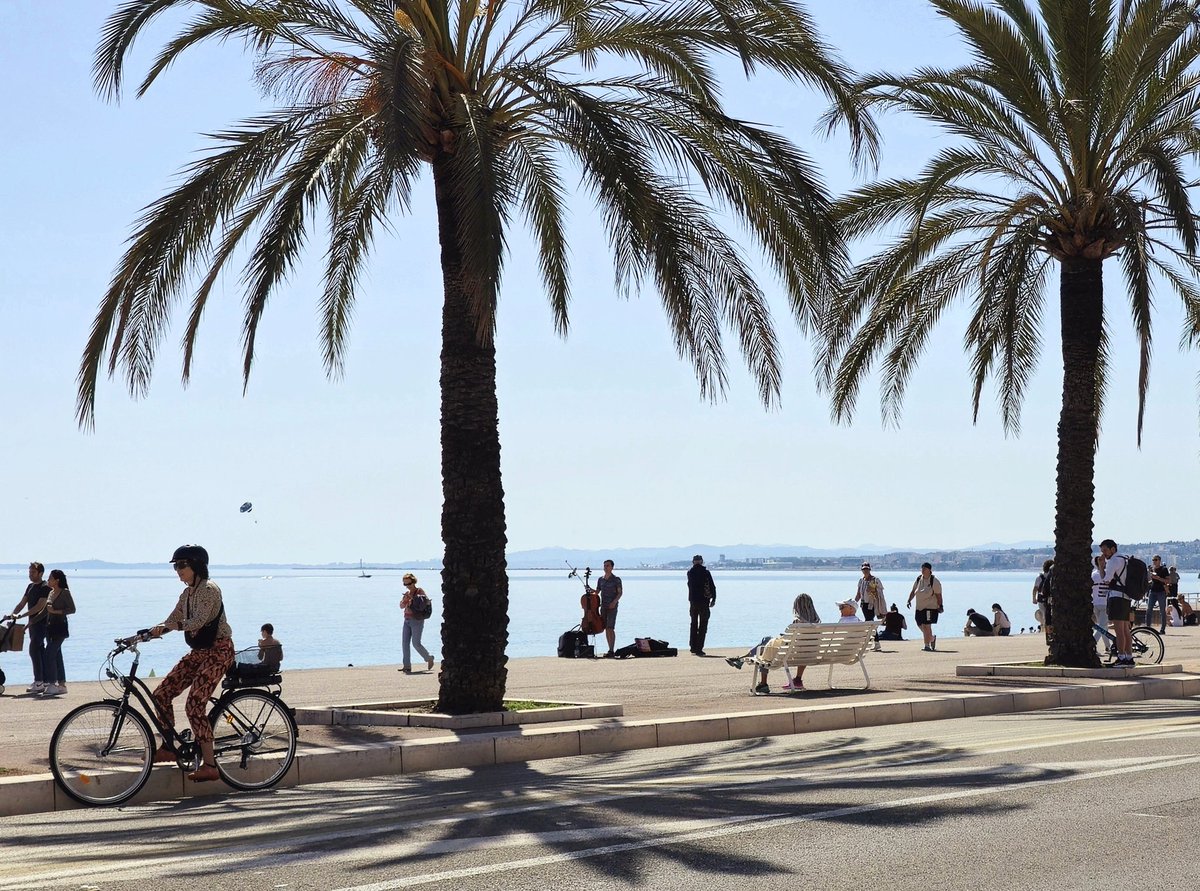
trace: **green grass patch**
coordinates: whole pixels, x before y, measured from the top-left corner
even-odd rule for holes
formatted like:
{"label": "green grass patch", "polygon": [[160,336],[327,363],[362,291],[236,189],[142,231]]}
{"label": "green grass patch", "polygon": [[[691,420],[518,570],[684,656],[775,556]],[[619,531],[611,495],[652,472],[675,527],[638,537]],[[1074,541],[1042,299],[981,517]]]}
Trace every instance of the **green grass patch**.
{"label": "green grass patch", "polygon": [[[525,700],[503,700],[502,711],[515,712],[521,712],[564,707],[570,707],[570,703],[561,703]],[[402,711],[423,714],[435,714],[436,700],[431,700],[424,704],[407,706]]]}
{"label": "green grass patch", "polygon": [[523,700],[505,700],[503,706],[504,711],[515,712],[530,711],[553,708],[570,707],[570,703],[563,703]]}

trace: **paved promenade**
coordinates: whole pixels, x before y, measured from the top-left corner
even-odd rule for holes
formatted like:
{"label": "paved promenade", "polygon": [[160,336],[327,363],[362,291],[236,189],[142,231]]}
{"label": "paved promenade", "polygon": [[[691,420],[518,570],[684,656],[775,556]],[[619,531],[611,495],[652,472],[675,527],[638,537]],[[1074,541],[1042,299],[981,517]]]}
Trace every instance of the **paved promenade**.
{"label": "paved promenade", "polygon": [[[1168,629],[1165,665],[1180,664],[1184,673],[1138,679],[1114,672],[1108,677],[960,677],[956,672],[959,665],[1041,660],[1045,646],[1040,636],[941,639],[937,653],[922,652],[919,639],[883,644],[884,652],[867,654],[872,689],[862,690],[862,671],[856,666],[835,666],[832,689],[828,684],[829,668],[811,669],[804,677],[807,693],[750,696],[751,667],[738,671],[723,662],[734,650],[713,650],[703,659],[684,652],[674,659],[570,660],[547,657],[510,660],[507,689],[509,698],[621,704],[623,717],[454,732],[423,728],[301,725],[299,759],[288,782],[311,783],[361,776],[399,773],[738,738],[856,727],[1149,698],[1173,698],[1200,694],[1200,628]],[[0,815],[56,809],[70,804],[46,782],[48,740],[59,719],[74,706],[102,696],[98,682],[71,682],[69,695],[45,702],[10,687],[0,701]],[[284,697],[295,709],[356,705],[436,696],[436,672],[402,675],[394,665],[285,672]],[[229,792],[221,782],[192,788],[174,767],[159,767],[143,795],[146,799]],[[772,674],[772,688],[782,686],[784,676]],[[183,721],[181,700],[176,711]]]}

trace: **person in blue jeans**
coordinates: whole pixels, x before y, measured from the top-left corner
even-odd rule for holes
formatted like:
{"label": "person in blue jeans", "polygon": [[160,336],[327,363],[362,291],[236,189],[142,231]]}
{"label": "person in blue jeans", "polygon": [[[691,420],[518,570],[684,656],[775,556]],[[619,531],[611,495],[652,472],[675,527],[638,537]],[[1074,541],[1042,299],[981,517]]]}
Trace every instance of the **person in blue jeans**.
{"label": "person in blue jeans", "polygon": [[1152,627],[1155,604],[1159,605],[1161,619],[1159,633],[1165,633],[1167,621],[1167,586],[1169,579],[1169,570],[1163,564],[1160,556],[1156,555],[1152,559],[1150,569],[1150,585],[1145,616],[1145,627]]}
{"label": "person in blue jeans", "polygon": [[43,580],[45,569],[42,563],[34,561],[29,564],[28,573],[29,583],[21,600],[12,611],[13,617],[29,616],[27,632],[29,640],[29,652],[35,681],[27,688],[26,693],[38,695],[45,690],[46,684],[43,675],[43,658],[46,640],[46,616],[45,605],[50,591],[49,587]]}
{"label": "person in blue jeans", "polygon": [[419,598],[427,598],[426,592],[417,585],[417,578],[412,573],[406,573],[401,579],[406,588],[400,604],[404,612],[404,621],[402,635],[402,655],[403,659],[401,671],[411,675],[411,654],[410,647],[415,649],[426,661],[428,670],[432,671],[435,660],[422,644],[423,627],[425,619],[414,616],[413,601]]}

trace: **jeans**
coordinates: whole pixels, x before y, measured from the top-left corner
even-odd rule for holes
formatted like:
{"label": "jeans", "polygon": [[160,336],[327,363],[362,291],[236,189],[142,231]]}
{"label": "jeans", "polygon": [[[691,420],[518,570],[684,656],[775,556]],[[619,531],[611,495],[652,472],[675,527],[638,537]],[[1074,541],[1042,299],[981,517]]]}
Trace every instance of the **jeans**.
{"label": "jeans", "polygon": [[29,653],[32,664],[35,684],[46,680],[43,674],[43,661],[46,642],[45,632],[46,628],[45,620],[28,624],[27,632],[29,639]]}
{"label": "jeans", "polygon": [[695,652],[703,649],[706,637],[710,614],[710,608],[707,601],[690,601],[690,624],[689,647],[690,651]]}
{"label": "jeans", "polygon": [[1152,626],[1152,617],[1155,604],[1158,603],[1161,611],[1162,620],[1160,626],[1160,632],[1165,632],[1167,620],[1166,613],[1166,607],[1167,595],[1165,590],[1158,592],[1152,591],[1148,593],[1148,597],[1145,618],[1145,624],[1148,628]]}
{"label": "jeans", "polygon": [[62,653],[63,638],[55,639],[46,637],[42,658],[42,679],[47,683],[55,683],[59,685],[65,685],[66,679]]}
{"label": "jeans", "polygon": [[421,642],[424,623],[424,619],[405,618],[402,633],[402,641],[403,669],[411,669],[410,644],[427,662],[433,659]]}
{"label": "jeans", "polygon": [[1102,607],[1094,605],[1094,639],[1096,644],[1100,645],[1102,640],[1105,642],[1104,646],[1106,653],[1112,643],[1108,640],[1106,634],[1109,622],[1107,611],[1107,606]]}

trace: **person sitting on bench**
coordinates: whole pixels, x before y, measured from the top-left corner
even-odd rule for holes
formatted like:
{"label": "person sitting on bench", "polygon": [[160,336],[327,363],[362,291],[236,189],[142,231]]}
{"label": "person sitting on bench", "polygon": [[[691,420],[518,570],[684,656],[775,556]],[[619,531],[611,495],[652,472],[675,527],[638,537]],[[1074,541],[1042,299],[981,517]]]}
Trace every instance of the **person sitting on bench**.
{"label": "person sitting on bench", "polygon": [[[795,598],[792,610],[794,622],[817,624],[821,622],[811,598],[808,594],[802,593]],[[774,643],[778,638],[763,637],[758,645],[752,647],[743,656],[726,658],[726,662],[737,669],[741,669],[745,661],[763,652]],[[785,691],[804,690],[801,680],[805,666],[797,666],[795,677],[791,683],[783,688]],[[756,693],[769,693],[769,687],[767,682],[769,670],[760,666],[760,684],[755,688]]]}

